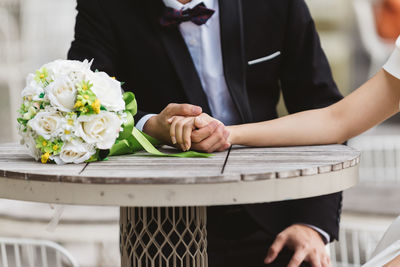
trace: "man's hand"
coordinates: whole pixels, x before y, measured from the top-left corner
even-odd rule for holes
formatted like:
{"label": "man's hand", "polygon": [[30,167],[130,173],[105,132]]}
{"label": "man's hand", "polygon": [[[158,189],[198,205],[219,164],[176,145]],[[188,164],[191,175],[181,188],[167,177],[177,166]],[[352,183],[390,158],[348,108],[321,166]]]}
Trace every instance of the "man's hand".
{"label": "man's hand", "polygon": [[299,267],[303,261],[310,263],[312,267],[332,267],[330,258],[325,248],[325,245],[319,233],[307,226],[303,225],[296,225],[296,224],[287,228],[279,234],[269,249],[268,254],[264,261],[267,264],[272,263],[276,259],[278,255],[285,246],[294,251],[294,254],[287,267]]}
{"label": "man's hand", "polygon": [[171,144],[170,131],[170,124],[168,121],[171,117],[176,116],[192,116],[192,117],[200,115],[202,111],[201,107],[196,106],[188,104],[169,104],[161,113],[155,116],[150,118],[143,127],[143,131],[153,137],[166,144]]}

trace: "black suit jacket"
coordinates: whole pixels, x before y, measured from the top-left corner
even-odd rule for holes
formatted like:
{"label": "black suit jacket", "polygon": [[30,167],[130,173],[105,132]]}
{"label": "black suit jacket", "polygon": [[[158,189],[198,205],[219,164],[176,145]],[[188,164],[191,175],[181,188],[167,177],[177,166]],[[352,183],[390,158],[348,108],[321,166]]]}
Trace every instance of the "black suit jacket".
{"label": "black suit jacket", "polygon": [[[289,113],[328,106],[342,98],[333,80],[329,65],[322,49],[314,24],[304,0],[219,0],[222,52],[225,78],[233,100],[243,123],[273,119],[277,117],[276,106],[282,91]],[[124,82],[124,89],[133,91],[138,101],[139,111],[135,119],[137,120],[147,113],[158,113],[169,103],[191,103],[201,106],[204,112],[211,113],[206,97],[189,52],[178,28],[160,26],[159,19],[164,9],[162,0],[78,0],[75,39],[68,54],[69,59],[94,59],[93,69],[102,70]],[[300,200],[268,204],[247,205],[245,210],[270,233],[274,235],[293,223],[305,223],[314,225],[326,231],[333,238],[337,238],[342,194],[338,193],[332,195]],[[278,51],[282,52],[280,56],[270,60],[249,66],[247,62],[270,55]]]}

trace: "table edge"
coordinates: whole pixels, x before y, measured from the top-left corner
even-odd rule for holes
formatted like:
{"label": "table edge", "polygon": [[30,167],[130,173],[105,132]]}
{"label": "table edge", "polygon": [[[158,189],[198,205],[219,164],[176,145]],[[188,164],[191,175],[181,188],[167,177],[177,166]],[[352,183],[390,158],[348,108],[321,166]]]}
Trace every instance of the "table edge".
{"label": "table edge", "polygon": [[241,204],[250,204],[298,199],[312,197],[334,193],[350,188],[358,183],[359,164],[347,168],[320,174],[284,179],[274,179],[247,181],[213,184],[181,184],[157,185],[145,184],[116,185],[60,183],[35,181],[26,181],[4,178],[0,180],[0,197],[4,198],[38,202],[79,205],[128,206],[146,207],[201,206],[207,206]]}

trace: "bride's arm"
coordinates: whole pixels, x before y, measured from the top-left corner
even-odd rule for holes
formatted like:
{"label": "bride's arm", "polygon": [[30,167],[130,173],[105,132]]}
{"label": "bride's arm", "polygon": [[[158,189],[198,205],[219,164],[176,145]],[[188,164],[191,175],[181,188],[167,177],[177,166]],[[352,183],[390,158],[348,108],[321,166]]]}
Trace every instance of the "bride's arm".
{"label": "bride's arm", "polygon": [[392,261],[391,261],[383,266],[384,267],[398,267],[400,264],[400,256],[395,257]]}
{"label": "bride's arm", "polygon": [[228,127],[231,133],[230,140],[231,144],[236,144],[250,146],[280,146],[303,145],[311,145],[341,143],[363,132],[376,125],[398,112],[399,108],[400,92],[400,81],[382,69],[380,72],[354,92],[339,102],[331,106],[326,108],[308,111],[295,114],[271,121],[233,126]]}

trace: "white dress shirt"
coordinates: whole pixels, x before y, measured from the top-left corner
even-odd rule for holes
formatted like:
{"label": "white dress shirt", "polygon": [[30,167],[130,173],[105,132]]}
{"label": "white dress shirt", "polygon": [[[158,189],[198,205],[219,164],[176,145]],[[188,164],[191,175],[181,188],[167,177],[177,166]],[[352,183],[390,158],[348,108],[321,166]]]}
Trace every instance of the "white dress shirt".
{"label": "white dress shirt", "polygon": [[[226,83],[223,70],[223,66],[221,46],[220,33],[219,11],[218,0],[196,0],[183,4],[176,0],[163,0],[165,6],[179,10],[183,10],[194,7],[200,3],[204,3],[207,7],[216,11],[209,20],[204,24],[199,26],[189,21],[180,24],[179,29],[188,48],[200,79],[213,117],[221,121],[226,125],[232,125],[240,123],[239,115],[235,107]],[[156,114],[148,114],[140,119],[135,126],[141,131],[148,119]],[[328,243],[331,237],[324,231],[314,226],[305,224],[320,233]]]}

